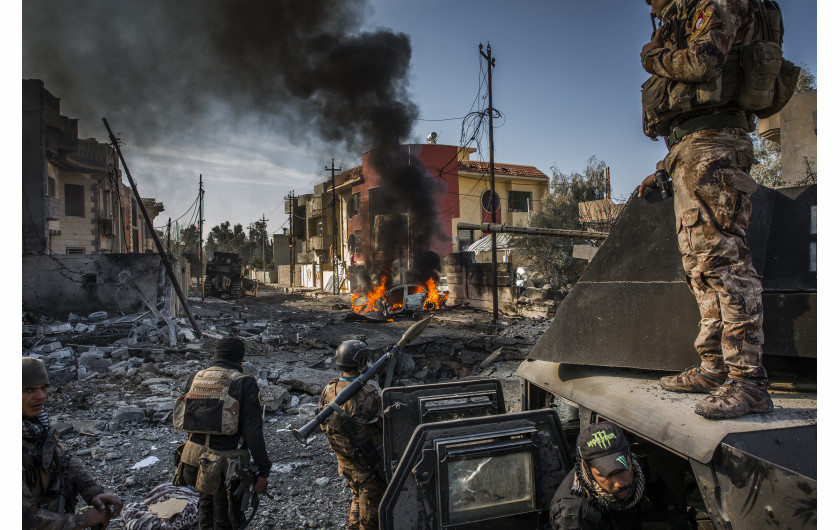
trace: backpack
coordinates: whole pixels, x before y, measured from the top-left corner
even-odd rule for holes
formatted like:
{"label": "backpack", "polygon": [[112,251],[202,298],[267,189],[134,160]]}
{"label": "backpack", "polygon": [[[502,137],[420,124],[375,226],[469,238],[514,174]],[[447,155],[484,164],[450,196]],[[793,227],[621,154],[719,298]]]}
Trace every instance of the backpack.
{"label": "backpack", "polygon": [[772,0],[749,0],[756,10],[757,33],[752,42],[741,49],[740,56],[742,71],[741,84],[737,100],[739,106],[761,118],[766,118],[780,111],[792,97],[801,70],[791,62],[783,58],[781,48],[784,32],[781,10],[777,2]]}
{"label": "backpack", "polygon": [[781,13],[777,2],[770,0],[749,0],[755,11],[756,31],[750,43],[731,49],[722,68],[721,75],[710,81],[699,83],[687,83],[653,74],[642,87],[643,128],[646,135],[652,138],[670,135],[672,121],[682,115],[698,110],[734,104],[761,118],[766,118],[780,111],[793,95],[801,69],[782,57],[781,45],[784,31]]}

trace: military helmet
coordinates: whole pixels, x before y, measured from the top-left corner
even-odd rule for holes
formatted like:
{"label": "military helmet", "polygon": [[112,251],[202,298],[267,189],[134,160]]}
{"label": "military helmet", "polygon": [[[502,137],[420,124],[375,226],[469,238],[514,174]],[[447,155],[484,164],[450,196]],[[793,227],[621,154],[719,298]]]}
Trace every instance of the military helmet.
{"label": "military helmet", "polygon": [[349,340],[341,343],[337,349],[335,355],[335,361],[337,366],[343,369],[354,369],[358,368],[363,360],[368,357],[370,350],[365,342],[357,340]]}

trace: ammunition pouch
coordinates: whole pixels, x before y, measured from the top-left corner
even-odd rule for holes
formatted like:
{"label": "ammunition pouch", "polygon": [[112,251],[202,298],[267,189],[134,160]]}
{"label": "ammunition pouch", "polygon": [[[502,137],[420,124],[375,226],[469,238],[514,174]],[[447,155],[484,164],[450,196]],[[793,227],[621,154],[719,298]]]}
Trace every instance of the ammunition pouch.
{"label": "ammunition pouch", "polygon": [[195,488],[199,493],[210,494],[214,494],[218,491],[223,479],[223,473],[222,464],[225,463],[225,458],[210,452],[206,452],[199,458]]}
{"label": "ammunition pouch", "polygon": [[[216,451],[204,445],[189,441],[176,448],[177,467],[173,479],[173,485],[180,486],[188,485],[193,487],[200,493],[213,495],[218,492],[221,484],[226,479],[227,471],[231,466],[232,461],[237,460],[241,466],[247,466],[250,458],[248,449],[237,449],[230,451]],[[186,469],[187,465],[193,469]]]}

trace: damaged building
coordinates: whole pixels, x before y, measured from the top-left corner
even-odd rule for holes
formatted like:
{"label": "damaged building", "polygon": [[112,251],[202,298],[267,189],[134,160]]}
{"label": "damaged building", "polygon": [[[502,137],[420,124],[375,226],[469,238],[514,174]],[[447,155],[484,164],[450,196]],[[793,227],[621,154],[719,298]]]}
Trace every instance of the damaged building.
{"label": "damaged building", "polygon": [[[171,315],[176,311],[169,283],[165,279],[160,257],[146,254],[154,251],[153,237],[141,214],[138,199],[123,181],[116,154],[112,146],[92,138],[78,138],[78,120],[61,115],[60,99],[48,91],[40,79],[23,79],[22,104],[22,204],[23,310],[45,315],[65,316],[72,311],[79,313],[106,311],[123,314],[146,310],[149,303]],[[152,222],[164,208],[163,204],[152,198],[140,198]],[[185,286],[190,274],[185,260],[182,265],[173,267]],[[173,263],[183,261],[170,256]]]}
{"label": "damaged building", "polygon": [[316,186],[313,192],[286,200],[286,213],[294,220],[286,234],[276,236],[275,262],[279,264],[278,277],[287,281],[294,275],[294,286],[330,289],[334,260],[338,262],[338,276],[344,292],[355,289],[387,266],[395,283],[424,282],[431,271],[443,271],[441,259],[449,253],[462,251],[484,235],[479,231],[458,231],[457,222],[490,222],[491,208],[496,209],[496,219],[508,224],[526,224],[530,213],[541,210],[549,185],[549,177],[533,166],[501,163],[495,163],[496,197],[491,199],[489,185],[490,163],[469,159],[475,149],[431,143],[403,145],[387,157],[371,150],[362,156],[362,165],[351,168]]}

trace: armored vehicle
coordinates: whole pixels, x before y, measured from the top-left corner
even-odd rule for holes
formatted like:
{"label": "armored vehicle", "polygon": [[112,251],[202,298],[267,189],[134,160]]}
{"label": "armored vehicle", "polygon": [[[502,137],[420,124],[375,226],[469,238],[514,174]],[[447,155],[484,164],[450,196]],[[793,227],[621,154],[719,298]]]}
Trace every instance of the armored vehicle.
{"label": "armored vehicle", "polygon": [[522,412],[504,414],[504,405],[490,382],[457,382],[446,388],[424,386],[387,389],[383,392],[386,470],[391,478],[380,507],[381,529],[428,529],[547,528],[550,499],[575,460],[570,450],[581,427],[604,419],[621,426],[643,464],[652,504],[645,510],[646,528],[666,528],[677,520],[686,528],[748,529],[759,528],[817,528],[816,267],[816,185],[786,189],[761,189],[752,196],[752,224],[746,237],[764,287],[765,366],[770,376],[774,412],[728,420],[708,420],[692,412],[701,395],[668,393],[658,385],[659,377],[699,363],[693,346],[699,314],[694,298],[686,286],[676,242],[673,203],[652,192],[645,199],[632,198],[581,278],[558,309],[552,324],[517,370],[521,383]]}
{"label": "armored vehicle", "polygon": [[232,253],[215,252],[213,259],[208,261],[206,268],[206,274],[204,286],[204,297],[228,297],[238,299],[242,296],[257,296],[258,282],[244,277],[245,269],[240,254]]}

